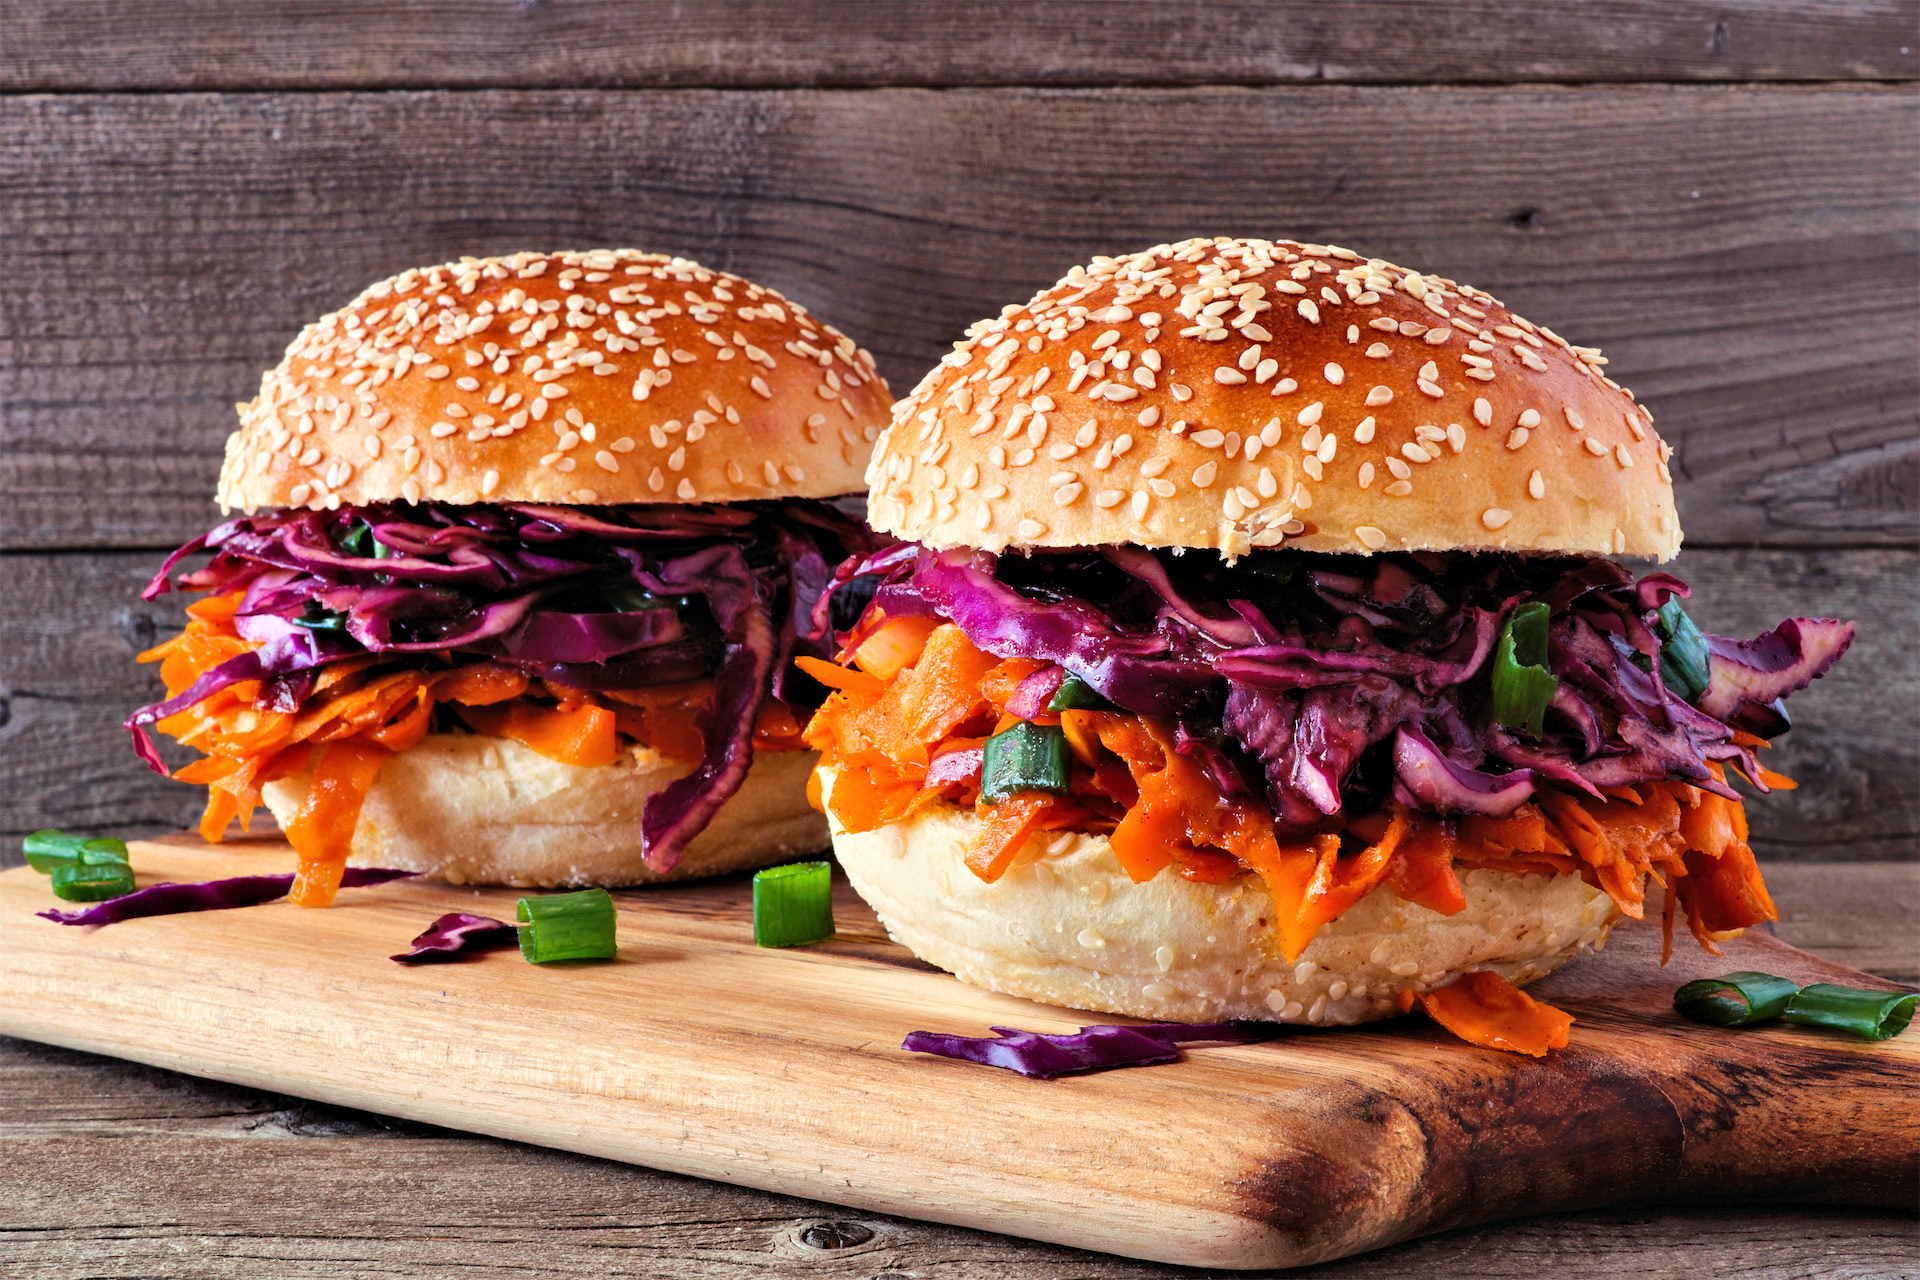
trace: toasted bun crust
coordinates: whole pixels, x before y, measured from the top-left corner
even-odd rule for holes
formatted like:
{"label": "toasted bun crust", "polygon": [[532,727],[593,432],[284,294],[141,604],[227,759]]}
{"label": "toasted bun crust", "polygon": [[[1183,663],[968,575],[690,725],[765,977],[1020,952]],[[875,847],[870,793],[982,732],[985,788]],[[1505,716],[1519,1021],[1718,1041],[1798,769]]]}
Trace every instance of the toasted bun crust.
{"label": "toasted bun crust", "polygon": [[1484,292],[1335,247],[1225,238],[1163,245],[1127,257],[1095,259],[1020,307],[978,324],[895,410],[866,471],[873,527],[936,547],[1066,547],[1113,543],[1218,549],[1233,557],[1261,545],[1328,551],[1513,548],[1672,558],[1680,544],[1665,445],[1651,430],[1651,415],[1602,372],[1603,358],[1515,315]]}
{"label": "toasted bun crust", "polygon": [[[639,745],[608,767],[584,768],[556,762],[512,741],[476,735],[433,734],[387,761],[375,778],[354,833],[350,862],[416,871],[458,884],[501,884],[522,887],[612,887],[694,878],[765,866],[828,847],[826,821],[804,803],[806,779],[817,758],[812,752],[761,752],[744,782],[669,874],[653,873],[641,861],[639,818],[645,799],[688,770]],[[265,784],[262,798],[284,828],[306,795],[310,774]]]}
{"label": "toasted bun crust", "polygon": [[[1045,832],[1032,838],[1000,880],[987,885],[963,861],[978,824],[970,811],[941,805],[905,822],[855,836],[834,827],[834,854],[851,882],[899,943],[971,984],[1056,1005],[1165,1021],[1210,1022],[1232,1018],[1348,1025],[1395,1015],[1399,991],[1424,992],[1470,970],[1491,970],[1519,986],[1544,976],[1579,952],[1599,948],[1620,914],[1607,896],[1575,876],[1521,875],[1479,868],[1461,875],[1467,907],[1446,917],[1377,889],[1316,935],[1296,965],[1283,959],[1271,927],[1272,899],[1256,874],[1222,885],[1199,884],[1168,873],[1138,885],[1126,875],[1104,836]],[[829,790],[833,770],[821,769]]]}
{"label": "toasted bun crust", "polygon": [[871,443],[885,424],[890,395],[866,351],[773,291],[684,259],[614,250],[523,254],[411,270],[371,286],[346,307],[306,326],[240,413],[241,426],[229,439],[217,496],[223,510],[354,505],[384,500],[533,501],[580,505],[640,502],[717,502],[770,497],[829,497],[859,490]]}

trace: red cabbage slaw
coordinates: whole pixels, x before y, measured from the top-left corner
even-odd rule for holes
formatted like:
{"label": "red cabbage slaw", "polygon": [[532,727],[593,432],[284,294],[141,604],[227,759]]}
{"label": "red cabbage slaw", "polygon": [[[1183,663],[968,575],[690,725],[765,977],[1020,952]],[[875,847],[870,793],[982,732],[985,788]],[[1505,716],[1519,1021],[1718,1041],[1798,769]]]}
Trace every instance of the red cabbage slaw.
{"label": "red cabbage slaw", "polygon": [[[996,656],[1041,659],[1080,679],[1122,711],[1176,718],[1179,745],[1231,795],[1238,786],[1264,791],[1282,834],[1323,830],[1340,811],[1365,812],[1393,798],[1432,814],[1509,814],[1546,779],[1597,797],[1607,787],[1674,778],[1737,799],[1708,765],[1732,761],[1764,791],[1763,773],[1736,729],[1770,738],[1788,727],[1781,700],[1826,672],[1852,641],[1852,623],[1795,617],[1751,642],[1706,636],[1711,679],[1693,704],[1663,682],[1654,612],[1689,589],[1669,573],[1639,579],[1614,561],[1590,556],[1460,552],[1365,556],[1259,551],[1230,566],[1200,555],[1172,556],[1130,547],[1009,555],[894,547],[840,568],[831,591],[872,597],[860,624],[840,639],[852,644],[883,617],[936,616],[956,623],[976,646]],[[1549,669],[1560,681],[1541,737],[1505,728],[1491,718],[1486,670],[1504,618],[1530,600],[1549,606]]]}
{"label": "red cabbage slaw", "polygon": [[[819,699],[818,687],[788,672],[795,654],[827,655],[811,623],[837,562],[872,551],[875,537],[827,503],[793,499],[727,505],[645,504],[584,509],[523,504],[384,503],[335,511],[283,511],[229,520],[173,553],[142,595],[149,600],[173,588],[242,595],[235,626],[258,647],[225,662],[176,697],[139,709],[126,721],[137,750],[157,772],[168,772],[150,738],[149,726],[235,683],[262,681],[262,703],[297,712],[327,664],[372,653],[398,663],[430,663],[439,655],[482,657],[566,687],[605,692],[712,676],[714,693],[697,718],[706,749],[696,770],[650,798],[641,817],[646,865],[667,871],[744,779],[752,761],[752,727],[766,698],[781,700],[801,723]],[[184,557],[211,551],[208,565],[174,576]]]}

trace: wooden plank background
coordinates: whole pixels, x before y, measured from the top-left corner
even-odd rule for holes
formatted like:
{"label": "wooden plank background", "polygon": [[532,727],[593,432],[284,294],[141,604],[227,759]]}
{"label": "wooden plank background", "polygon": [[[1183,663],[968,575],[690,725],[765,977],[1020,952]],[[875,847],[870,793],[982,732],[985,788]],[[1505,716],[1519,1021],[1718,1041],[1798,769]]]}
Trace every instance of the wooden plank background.
{"label": "wooden plank background", "polygon": [[[215,518],[209,497],[232,411],[299,326],[385,273],[470,252],[619,243],[688,254],[786,289],[863,341],[902,391],[967,323],[1031,292],[1086,256],[1191,234],[1253,233],[1329,240],[1481,285],[1575,340],[1602,345],[1672,444],[1697,615],[1706,627],[1747,634],[1796,611],[1857,618],[1861,637],[1836,674],[1794,700],[1797,725],[1773,762],[1808,785],[1757,806],[1758,844],[1787,913],[1781,935],[1891,977],[1920,977],[1913,927],[1920,807],[1920,156],[1920,4],[1912,0],[1607,0],[1548,7],[1511,0],[1014,4],[898,0],[646,2],[605,0],[11,1],[0,17],[0,656],[0,866],[18,860],[16,835],[48,823],[134,834],[184,824],[196,797],[139,766],[116,722],[159,687],[130,657],[179,624],[177,603],[136,599],[161,553]],[[802,1230],[842,1210],[402,1125],[8,1041],[0,1056],[0,1266],[29,1261],[36,1274],[440,1274],[452,1267],[687,1275],[1161,1276],[1166,1270],[903,1221],[862,1218],[876,1238],[837,1252],[804,1244]],[[1739,1212],[1582,1214],[1446,1236],[1324,1269],[1326,1275],[1697,1275],[1738,1259],[1749,1275],[1890,1274],[1911,1258],[1911,1225],[1880,1215]]]}

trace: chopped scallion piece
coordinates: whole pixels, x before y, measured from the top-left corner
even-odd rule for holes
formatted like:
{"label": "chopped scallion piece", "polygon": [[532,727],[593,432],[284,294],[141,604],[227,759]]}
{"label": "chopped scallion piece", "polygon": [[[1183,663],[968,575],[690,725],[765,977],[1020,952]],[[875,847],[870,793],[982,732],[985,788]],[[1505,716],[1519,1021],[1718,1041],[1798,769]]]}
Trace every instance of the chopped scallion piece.
{"label": "chopped scallion piece", "polygon": [[811,861],[772,867],[756,872],[753,882],[753,923],[755,944],[764,947],[788,947],[822,941],[835,933],[831,896],[831,867],[826,861]]}
{"label": "chopped scallion piece", "polygon": [[125,867],[129,864],[128,847],[124,841],[109,837],[89,839],[81,844],[78,851],[78,859],[81,865],[90,866],[115,865]]}
{"label": "chopped scallion piece", "polygon": [[347,532],[340,539],[340,548],[353,556],[367,558],[375,553],[376,541],[373,537],[371,527],[365,520],[354,522]]}
{"label": "chopped scallion piece", "polygon": [[1885,1040],[1899,1034],[1912,1020],[1920,995],[1859,989],[1830,984],[1814,984],[1801,989],[1789,1002],[1783,1016],[1788,1023],[1846,1031],[1870,1040]]}
{"label": "chopped scallion piece", "polygon": [[610,959],[616,957],[616,911],[610,895],[604,888],[518,899],[516,917],[521,925],[518,942],[527,961],[538,964],[585,959]]}
{"label": "chopped scallion piece", "polygon": [[1659,655],[1660,672],[1663,683],[1690,704],[1706,691],[1710,680],[1709,655],[1704,637],[1683,609],[1677,597],[1670,597],[1658,612],[1654,630],[1663,643]]}
{"label": "chopped scallion piece", "polygon": [[1041,791],[1063,794],[1068,790],[1070,753],[1064,733],[1059,726],[1047,726],[1021,721],[987,740],[983,750],[981,801],[989,805],[1021,791]]}
{"label": "chopped scallion piece", "polygon": [[75,864],[78,860],[80,847],[87,842],[87,837],[53,829],[32,832],[23,839],[23,848],[29,867],[42,874],[51,874],[57,867]]}
{"label": "chopped scallion piece", "polygon": [[300,616],[288,620],[294,624],[311,630],[340,631],[345,629],[346,614],[327,610],[314,601],[309,601]]}
{"label": "chopped scallion piece", "polygon": [[1560,681],[1545,668],[1548,657],[1547,626],[1551,609],[1543,602],[1534,601],[1518,606],[1503,625],[1492,667],[1492,709],[1494,718],[1504,726],[1539,736],[1543,731],[1545,711]]}
{"label": "chopped scallion piece", "polygon": [[76,862],[55,867],[51,874],[54,895],[66,901],[98,902],[120,897],[134,892],[136,885],[128,865],[120,861],[93,865]]}
{"label": "chopped scallion piece", "polygon": [[609,584],[601,589],[602,598],[616,611],[627,612],[663,608],[681,611],[687,607],[691,598],[684,595],[658,595],[631,581],[622,581]]}
{"label": "chopped scallion piece", "polygon": [[1114,705],[1076,675],[1068,674],[1048,703],[1047,710],[1056,713],[1068,710],[1115,710]]}
{"label": "chopped scallion piece", "polygon": [[1680,987],[1674,997],[1674,1008],[1683,1016],[1695,1021],[1723,1027],[1741,1027],[1779,1017],[1799,990],[1798,985],[1786,979],[1754,971],[1737,971],[1718,978],[1692,981]]}

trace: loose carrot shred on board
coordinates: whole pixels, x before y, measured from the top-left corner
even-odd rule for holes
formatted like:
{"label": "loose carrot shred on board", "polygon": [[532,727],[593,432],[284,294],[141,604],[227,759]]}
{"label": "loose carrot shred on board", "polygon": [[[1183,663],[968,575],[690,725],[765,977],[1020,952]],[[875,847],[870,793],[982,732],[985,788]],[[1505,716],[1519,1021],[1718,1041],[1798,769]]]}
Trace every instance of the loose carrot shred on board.
{"label": "loose carrot shred on board", "polygon": [[1542,1057],[1551,1049],[1566,1047],[1573,1018],[1560,1010],[1536,1000],[1491,971],[1474,971],[1417,998],[1431,1018],[1461,1039],[1486,1047]]}

